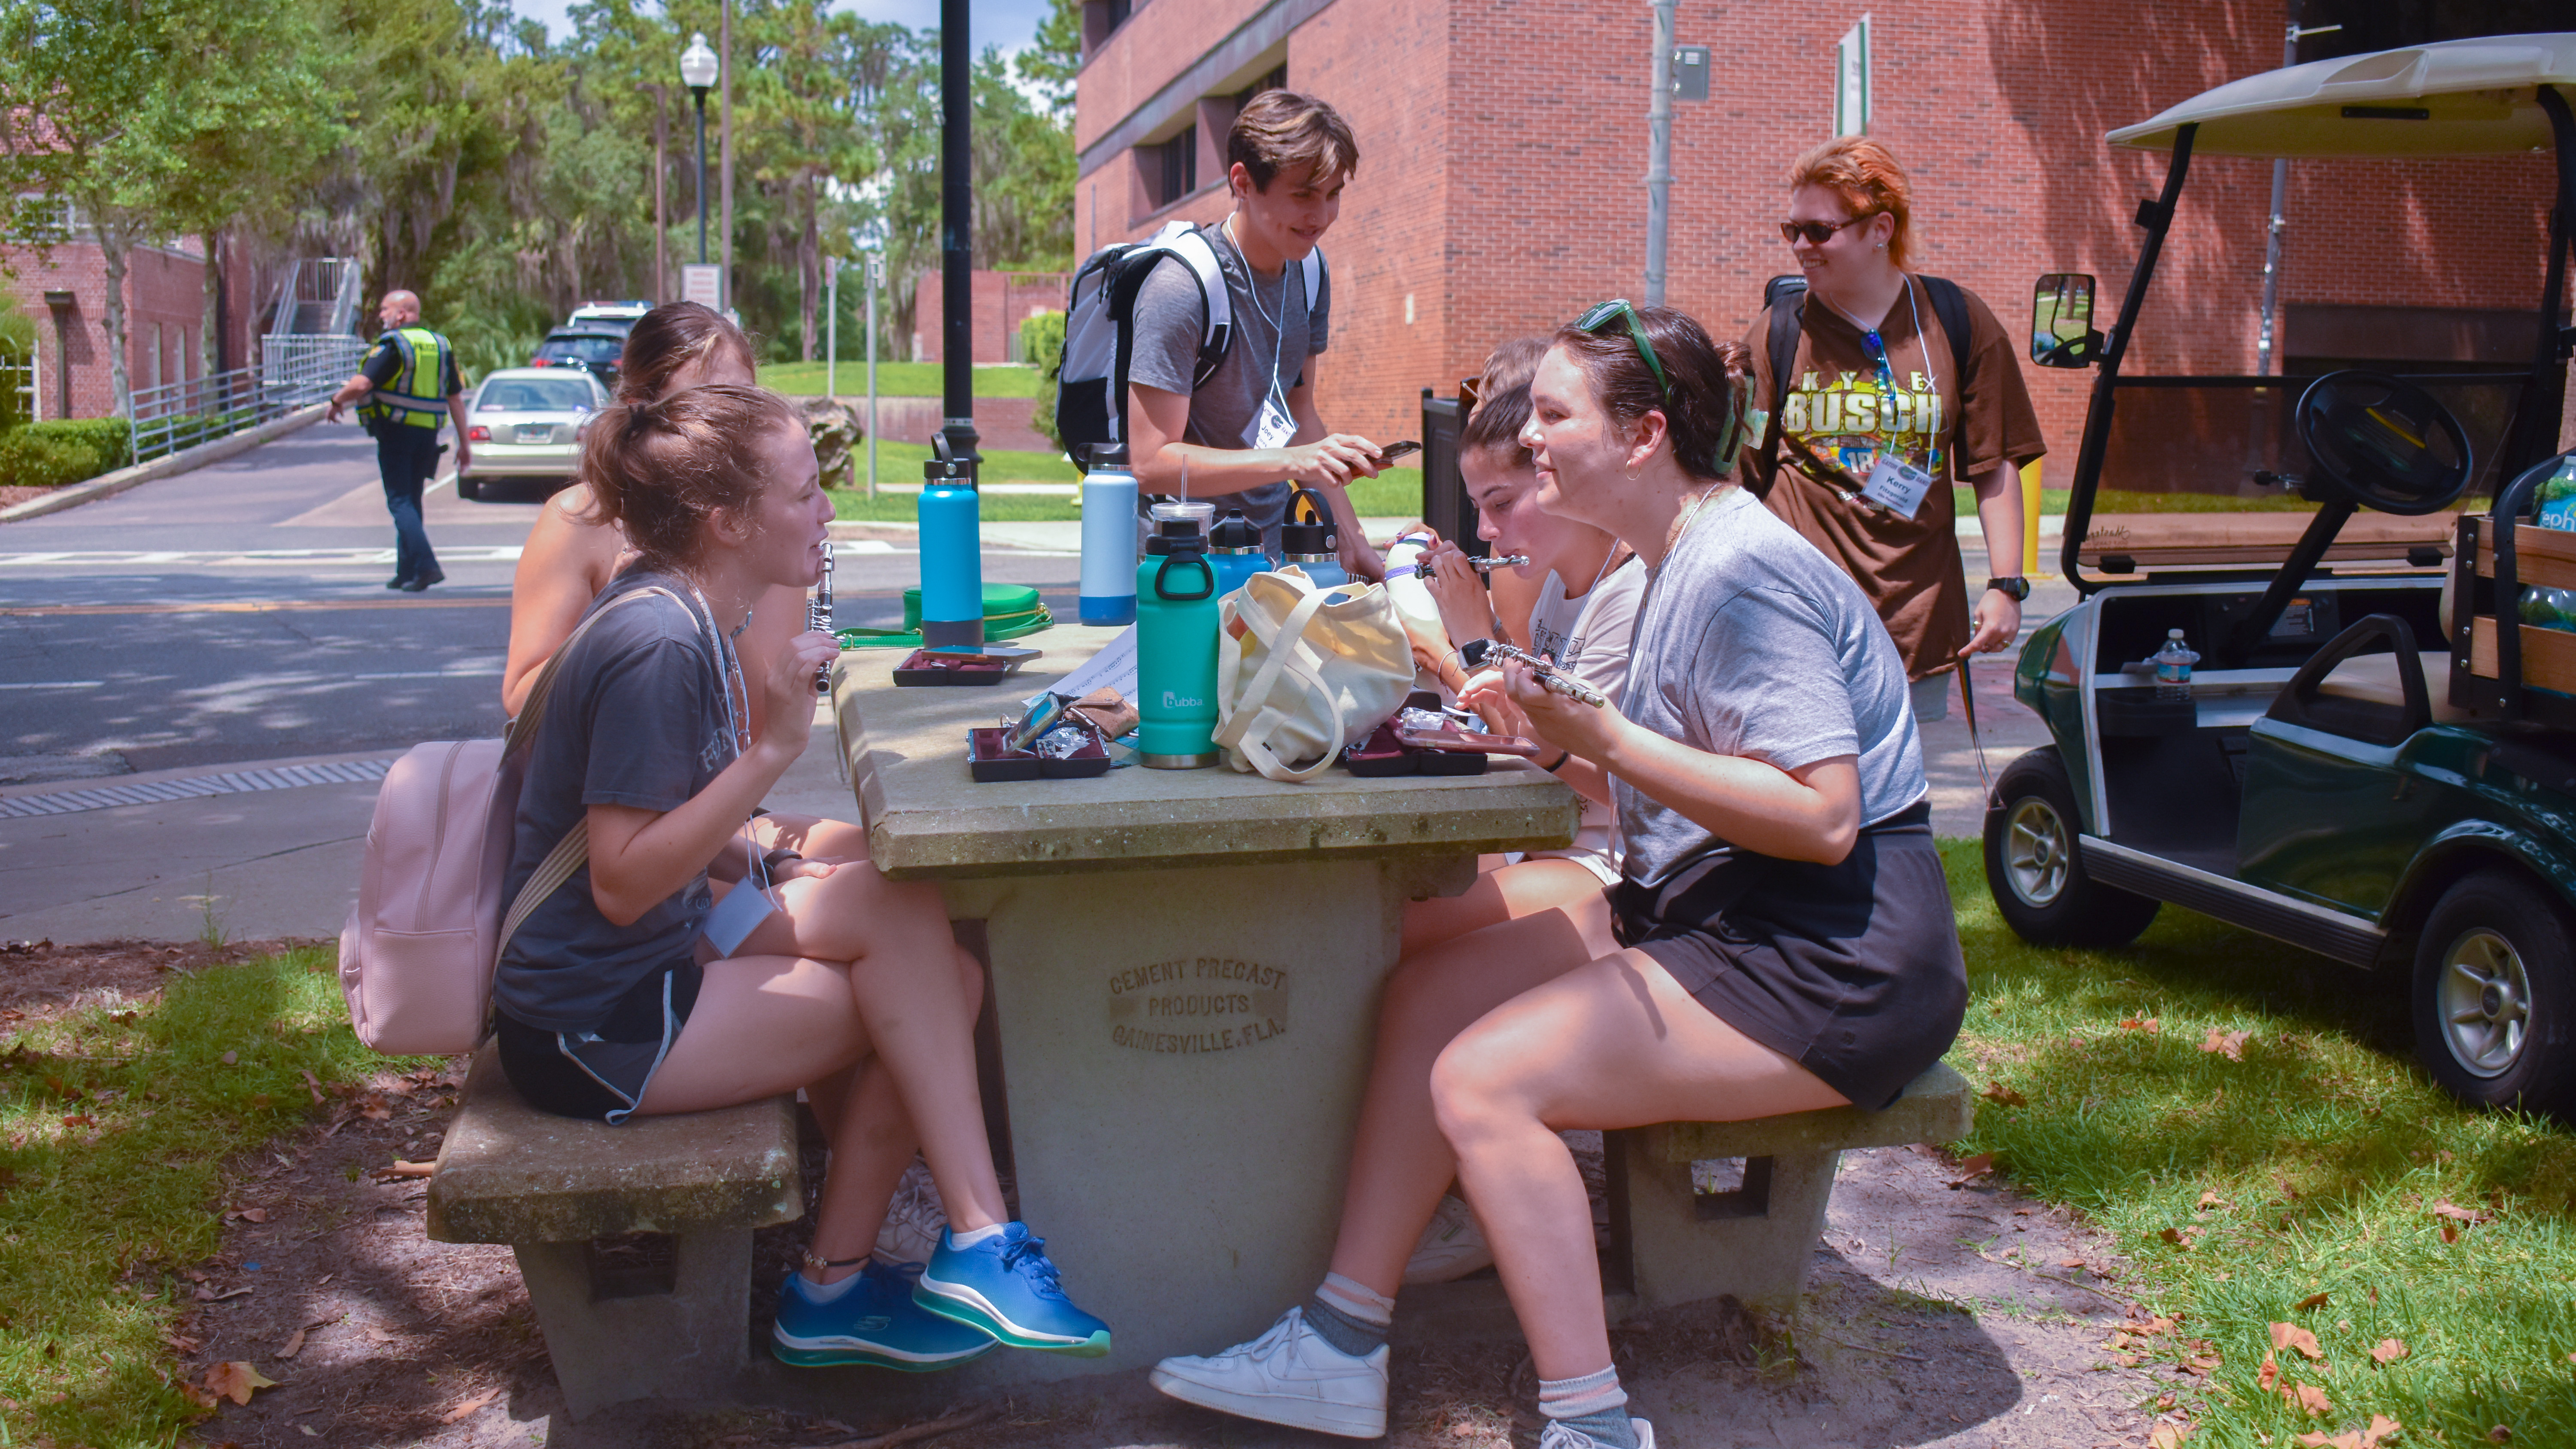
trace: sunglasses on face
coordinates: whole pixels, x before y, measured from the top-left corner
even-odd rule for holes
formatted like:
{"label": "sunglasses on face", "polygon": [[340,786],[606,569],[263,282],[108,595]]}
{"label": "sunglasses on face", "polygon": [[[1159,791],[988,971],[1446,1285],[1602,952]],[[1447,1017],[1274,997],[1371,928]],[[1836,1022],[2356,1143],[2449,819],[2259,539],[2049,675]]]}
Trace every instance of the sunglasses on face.
{"label": "sunglasses on face", "polygon": [[1802,239],[1813,245],[1822,246],[1841,230],[1868,220],[1870,216],[1861,216],[1840,222],[1796,221],[1783,221],[1779,225],[1783,240],[1792,243]]}
{"label": "sunglasses on face", "polygon": [[1595,305],[1573,324],[1578,331],[1596,334],[1605,333],[1613,322],[1623,322],[1627,333],[1656,380],[1660,397],[1669,403],[1671,396],[1668,379],[1631,303],[1623,298]]}

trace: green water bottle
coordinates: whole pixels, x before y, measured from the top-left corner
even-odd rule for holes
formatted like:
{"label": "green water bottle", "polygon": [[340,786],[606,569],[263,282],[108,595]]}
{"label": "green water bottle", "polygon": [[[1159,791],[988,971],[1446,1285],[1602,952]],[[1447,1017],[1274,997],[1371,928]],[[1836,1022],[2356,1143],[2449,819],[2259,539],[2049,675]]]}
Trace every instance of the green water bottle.
{"label": "green water bottle", "polygon": [[1220,760],[1212,737],[1218,718],[1216,694],[1219,614],[1217,578],[1206,552],[1206,538],[1196,517],[1159,518],[1136,577],[1139,759],[1147,768],[1186,769],[1212,766]]}

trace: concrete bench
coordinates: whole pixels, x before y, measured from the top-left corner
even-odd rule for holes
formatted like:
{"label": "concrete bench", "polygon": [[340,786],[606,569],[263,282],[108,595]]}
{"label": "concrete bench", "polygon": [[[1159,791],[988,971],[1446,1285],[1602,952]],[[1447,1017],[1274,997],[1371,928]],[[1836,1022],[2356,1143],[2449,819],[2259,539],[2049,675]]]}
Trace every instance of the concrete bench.
{"label": "concrete bench", "polygon": [[[1975,1108],[1967,1082],[1947,1064],[1935,1064],[1883,1112],[1847,1107],[1737,1122],[1660,1124],[1604,1134],[1613,1249],[1604,1257],[1606,1305],[1612,1323],[1647,1309],[1728,1296],[1776,1318],[1794,1319],[1823,1224],[1841,1150],[1852,1148],[1950,1142],[1967,1134]],[[1407,1342],[1513,1334],[1519,1328],[1496,1280],[1474,1279],[1406,1288],[1398,1299],[1397,1338]],[[1743,1178],[1731,1190],[1710,1194],[1695,1190],[1694,1163],[1740,1158]]]}
{"label": "concrete bench", "polygon": [[489,1043],[475,1058],[427,1190],[427,1237],[439,1242],[506,1243],[512,1247],[572,1418],[635,1398],[721,1399],[731,1395],[748,1359],[753,1230],[801,1217],[803,1206],[792,1097],[783,1096],[720,1111],[633,1120],[616,1127],[541,1113],[518,1098]]}

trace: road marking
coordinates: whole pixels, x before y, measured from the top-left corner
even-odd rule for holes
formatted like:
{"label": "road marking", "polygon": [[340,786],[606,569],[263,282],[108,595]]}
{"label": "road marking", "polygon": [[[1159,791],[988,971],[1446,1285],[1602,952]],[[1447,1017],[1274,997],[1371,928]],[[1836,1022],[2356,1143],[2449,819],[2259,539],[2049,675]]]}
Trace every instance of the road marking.
{"label": "road marking", "polygon": [[485,660],[469,662],[439,670],[365,673],[355,674],[349,677],[358,680],[438,679],[493,678],[501,677],[504,672],[502,659],[496,657]]}
{"label": "road marking", "polygon": [[0,818],[25,818],[211,796],[328,784],[370,783],[382,780],[396,757],[312,765],[294,765],[146,783],[104,785],[81,789],[24,795],[0,799]]}
{"label": "road marking", "polygon": [[[49,566],[80,567],[180,563],[237,565],[388,564],[397,561],[392,548],[364,547],[332,549],[101,551],[63,551],[0,555],[0,566]],[[521,545],[498,545],[442,548],[442,559],[453,562],[516,562],[523,553]]]}
{"label": "road marking", "polygon": [[508,608],[511,601],[506,597],[451,597],[438,599],[425,598],[271,601],[228,601],[205,603],[115,604],[0,607],[0,617],[55,617],[125,615],[343,611],[460,608]]}
{"label": "road marking", "polygon": [[91,680],[83,681],[25,682],[0,683],[0,690],[71,689],[81,689],[102,687],[104,681]]}

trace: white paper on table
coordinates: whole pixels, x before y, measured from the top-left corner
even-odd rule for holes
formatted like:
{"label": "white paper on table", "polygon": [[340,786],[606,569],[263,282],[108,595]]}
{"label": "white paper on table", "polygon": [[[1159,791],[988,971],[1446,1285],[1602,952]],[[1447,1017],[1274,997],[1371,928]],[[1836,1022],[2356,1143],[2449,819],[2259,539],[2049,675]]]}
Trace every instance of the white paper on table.
{"label": "white paper on table", "polygon": [[1131,624],[1081,666],[1037,695],[1029,696],[1023,707],[1032,707],[1047,693],[1077,700],[1101,687],[1114,689],[1132,704],[1136,701],[1138,688],[1137,627]]}

